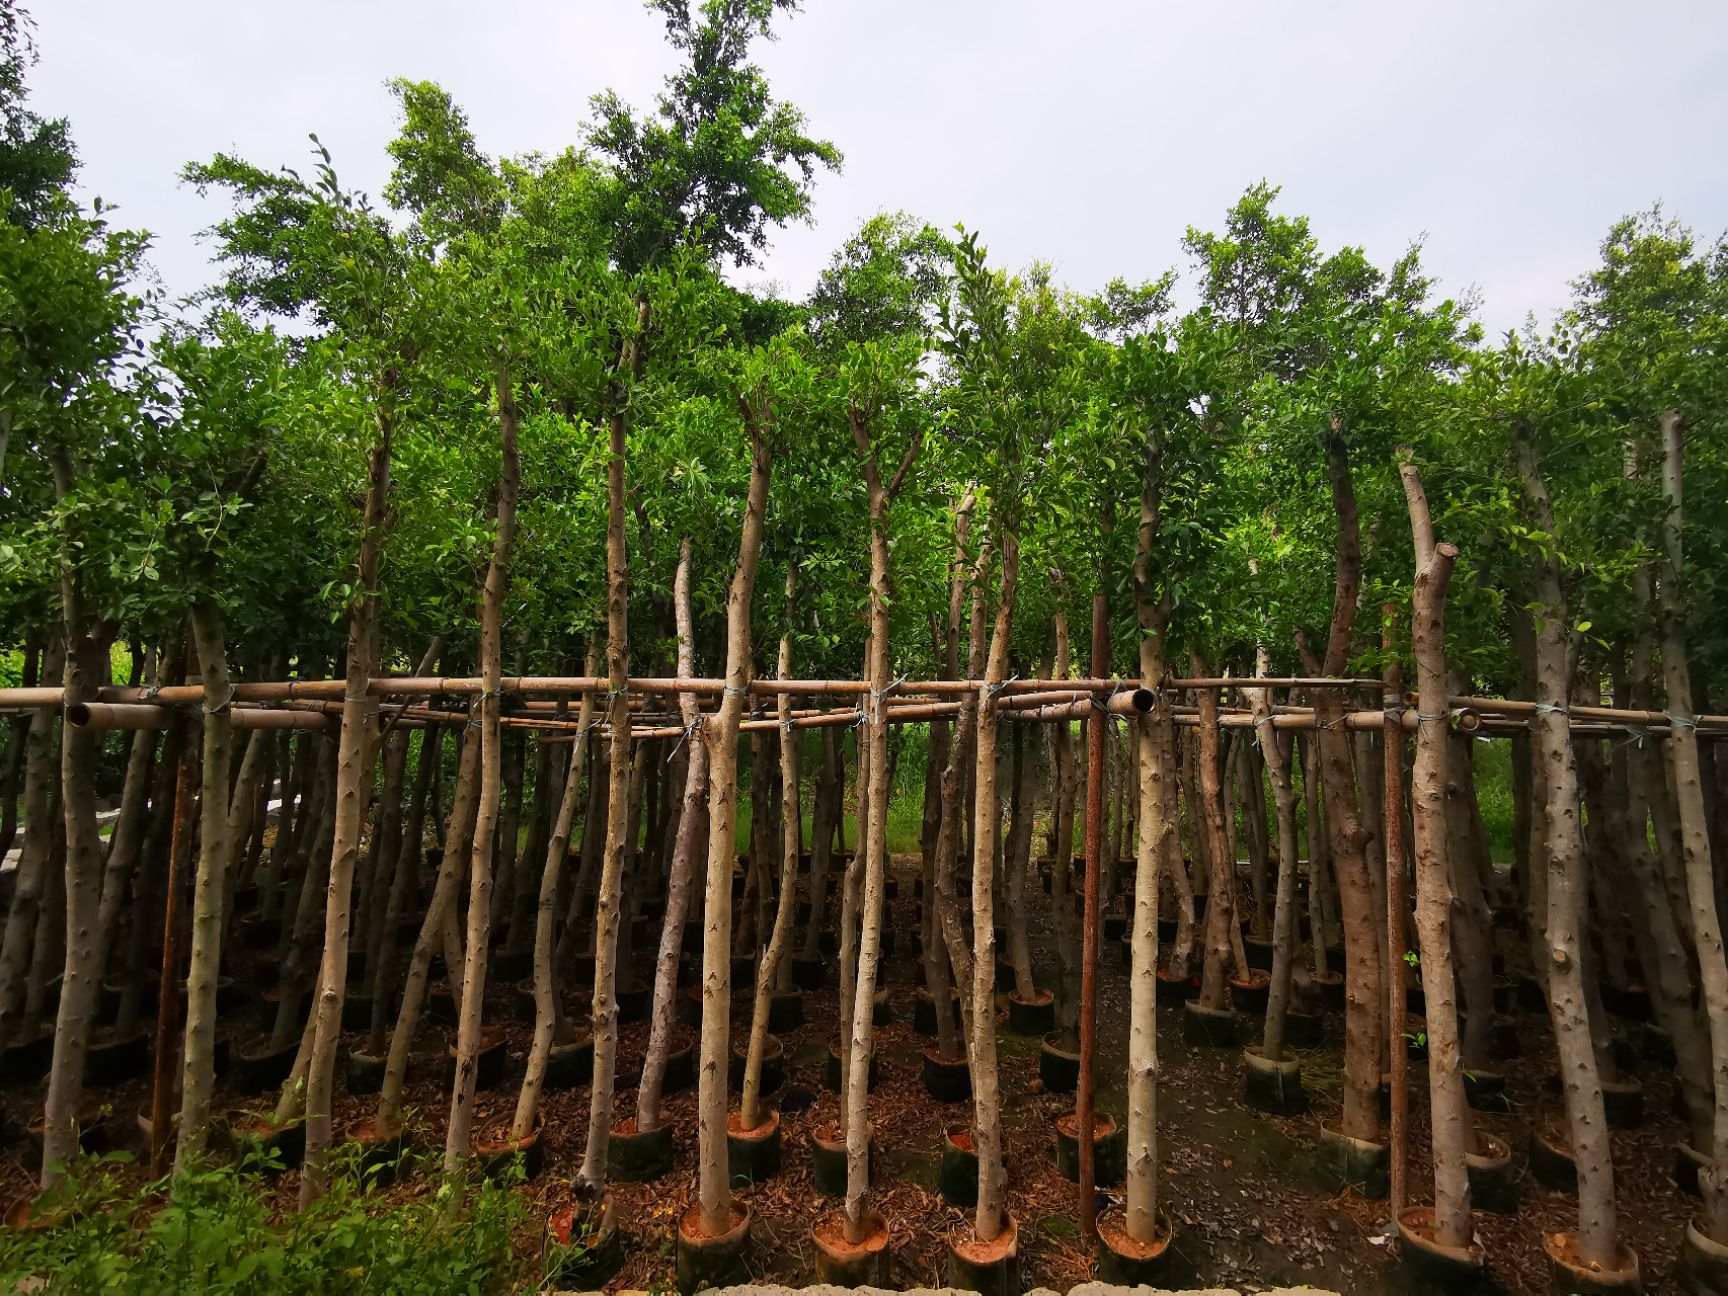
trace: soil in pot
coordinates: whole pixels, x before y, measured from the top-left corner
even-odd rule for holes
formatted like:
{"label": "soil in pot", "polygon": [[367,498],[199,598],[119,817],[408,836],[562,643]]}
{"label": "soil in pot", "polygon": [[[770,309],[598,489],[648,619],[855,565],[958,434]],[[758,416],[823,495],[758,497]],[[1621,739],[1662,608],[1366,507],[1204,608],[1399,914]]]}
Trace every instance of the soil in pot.
{"label": "soil in pot", "polygon": [[1620,1245],[1612,1267],[1584,1262],[1579,1255],[1577,1234],[1561,1232],[1545,1235],[1543,1241],[1550,1268],[1551,1291],[1569,1296],[1593,1296],[1610,1293],[1642,1293],[1643,1289],[1638,1258],[1631,1248]]}
{"label": "soil in pot", "polygon": [[1128,1235],[1120,1209],[1107,1212],[1098,1219],[1097,1275],[1101,1282],[1130,1287],[1161,1287],[1171,1265],[1172,1255],[1170,1248],[1172,1231],[1169,1219],[1161,1214],[1157,1220],[1156,1235],[1152,1242],[1137,1242]]}
{"label": "soil in pot", "polygon": [[1540,1128],[1531,1135],[1529,1153],[1531,1170],[1540,1183],[1552,1190],[1572,1194],[1577,1192],[1577,1169],[1568,1141],[1563,1133],[1551,1128]]}
{"label": "soil in pot", "polygon": [[[840,1090],[841,1073],[839,1049],[838,1044],[830,1044],[824,1075],[824,1086],[835,1093]],[[867,1090],[873,1092],[876,1088],[880,1078],[878,1061],[873,1049],[870,1061],[867,1082]]]}
{"label": "soil in pot", "polygon": [[1019,1296],[1023,1289],[1016,1227],[1012,1217],[1004,1213],[1002,1231],[993,1239],[983,1242],[974,1236],[970,1224],[949,1238],[945,1274],[948,1287],[977,1293],[981,1296]]}
{"label": "soil in pot", "polygon": [[645,1132],[638,1132],[635,1117],[631,1117],[613,1127],[608,1145],[607,1166],[609,1175],[620,1182],[637,1183],[651,1182],[671,1171],[675,1158],[673,1123],[663,1120],[659,1126]]}
{"label": "soil in pot", "polygon": [[[761,1094],[766,1095],[776,1093],[784,1082],[785,1066],[784,1044],[777,1035],[768,1035],[765,1040],[760,1075]],[[729,1084],[734,1092],[741,1091],[744,1083],[748,1052],[748,1040],[741,1040],[734,1043],[729,1070]]]}
{"label": "soil in pot", "polygon": [[1061,1031],[1051,1031],[1042,1041],[1039,1063],[1039,1076],[1047,1092],[1058,1093],[1074,1092],[1077,1087],[1080,1065],[1078,1043],[1065,1039]]}
{"label": "soil in pot", "polygon": [[488,1180],[498,1179],[520,1158],[525,1181],[534,1180],[544,1167],[545,1155],[543,1118],[537,1115],[533,1129],[524,1137],[517,1139],[511,1137],[511,1121],[507,1119],[493,1124],[480,1132],[474,1140],[474,1156],[482,1177]]}
{"label": "soil in pot", "polygon": [[926,1092],[937,1101],[946,1103],[963,1101],[971,1097],[972,1092],[969,1065],[966,1057],[943,1058],[935,1045],[922,1050],[922,1079]]}
{"label": "soil in pot", "polygon": [[544,1085],[548,1090],[565,1091],[589,1084],[592,1080],[593,1062],[593,1040],[591,1034],[565,1045],[554,1044],[548,1055]]}
{"label": "soil in pot", "polygon": [[1199,1046],[1223,1048],[1232,1047],[1237,1045],[1236,1017],[1231,1009],[1209,1009],[1190,999],[1184,1005],[1184,1037],[1187,1043]]}
{"label": "soil in pot", "polygon": [[1515,1213],[1519,1204],[1519,1179],[1515,1172],[1510,1146],[1499,1139],[1478,1132],[1476,1137],[1477,1151],[1466,1153],[1465,1160],[1472,1204],[1480,1209],[1503,1214]]}
{"label": "soil in pot", "polygon": [[[1126,1159],[1126,1130],[1118,1130],[1115,1120],[1107,1113],[1095,1111],[1093,1132],[1094,1184],[1098,1187],[1110,1187],[1121,1182],[1125,1175]],[[1071,1182],[1079,1182],[1079,1117],[1071,1112],[1058,1118],[1055,1127],[1055,1156],[1060,1173]]]}
{"label": "soil in pot", "polygon": [[676,1283],[683,1296],[692,1296],[699,1288],[728,1286],[748,1282],[750,1277],[746,1264],[752,1215],[748,1203],[734,1198],[728,1229],[717,1235],[710,1235],[702,1227],[700,1205],[693,1206],[680,1218],[676,1240]]}
{"label": "soil in pot", "polygon": [[[811,1146],[812,1182],[817,1191],[829,1196],[844,1197],[847,1189],[847,1156],[845,1139],[840,1133],[837,1121],[830,1120],[817,1125],[810,1133]],[[873,1137],[866,1154],[867,1170],[873,1159]]]}
{"label": "soil in pot", "polygon": [[779,1168],[781,1147],[779,1114],[771,1109],[764,1111],[762,1123],[751,1129],[744,1129],[740,1112],[729,1112],[727,1127],[728,1165],[729,1179],[734,1186],[747,1186],[763,1182],[772,1177]]}
{"label": "soil in pot", "polygon": [[1466,1247],[1445,1246],[1434,1240],[1434,1214],[1432,1206],[1414,1206],[1400,1212],[1397,1219],[1401,1262],[1415,1280],[1430,1289],[1449,1293],[1486,1290],[1487,1275],[1485,1253],[1482,1247],[1473,1242]]}
{"label": "soil in pot", "polygon": [[862,1220],[862,1236],[856,1243],[846,1240],[845,1216],[843,1211],[832,1212],[818,1219],[811,1229],[811,1238],[817,1253],[816,1262],[818,1277],[823,1284],[847,1288],[885,1286],[887,1282],[890,1232],[886,1221],[877,1210],[865,1210]]}
{"label": "soil in pot", "polygon": [[1263,1017],[1266,1011],[1270,985],[1270,973],[1251,969],[1245,978],[1230,978],[1230,991],[1232,1006],[1236,1012],[1248,1016]]}

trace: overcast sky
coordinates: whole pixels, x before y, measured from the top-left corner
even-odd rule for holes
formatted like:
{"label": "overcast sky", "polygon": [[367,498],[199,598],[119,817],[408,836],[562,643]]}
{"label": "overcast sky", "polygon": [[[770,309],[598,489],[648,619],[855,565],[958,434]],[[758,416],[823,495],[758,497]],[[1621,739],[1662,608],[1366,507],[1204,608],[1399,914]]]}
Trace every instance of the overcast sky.
{"label": "overcast sky", "polygon": [[[1658,201],[1708,236],[1727,228],[1728,3],[1709,0],[1218,1],[1106,0],[810,0],[759,53],[775,90],[846,153],[844,173],[820,179],[813,225],[781,232],[756,277],[803,293],[837,244],[874,211],[903,209],[940,225],[978,228],[998,263],[1049,260],[1075,289],[1187,267],[1179,243],[1188,224],[1214,229],[1242,188],[1263,177],[1283,186],[1285,209],[1309,214],[1324,247],[1361,243],[1383,264],[1419,236],[1445,294],[1480,289],[1484,322],[1497,331],[1560,306],[1614,218]],[[635,0],[25,0],[38,20],[41,61],[32,78],[38,112],[69,115],[83,160],[83,191],[120,205],[125,222],[155,233],[154,263],[171,293],[192,291],[213,277],[198,233],[220,210],[176,181],[183,163],[229,149],[265,166],[304,164],[312,131],[331,149],[343,181],[377,195],[389,170],[383,148],[396,129],[388,77],[436,79],[462,104],[489,155],[554,151],[579,140],[591,94],[608,86],[644,109],[673,63],[658,19]]]}

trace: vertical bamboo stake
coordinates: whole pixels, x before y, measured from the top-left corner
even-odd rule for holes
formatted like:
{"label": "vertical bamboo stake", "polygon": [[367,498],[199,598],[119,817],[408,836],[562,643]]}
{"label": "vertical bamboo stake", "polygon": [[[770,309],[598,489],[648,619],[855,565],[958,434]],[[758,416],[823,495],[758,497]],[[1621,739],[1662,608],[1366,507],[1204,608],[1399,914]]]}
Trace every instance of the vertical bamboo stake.
{"label": "vertical bamboo stake", "polygon": [[[1395,658],[1387,658],[1384,687],[1385,729],[1383,741],[1383,829],[1386,871],[1389,1062],[1390,1075],[1389,1202],[1392,1218],[1395,1222],[1405,1202],[1408,1052],[1404,1045],[1405,1026],[1404,953],[1406,934],[1406,910],[1402,791],[1404,739],[1398,709],[1402,704],[1401,669]],[[1385,621],[1384,640],[1389,647],[1395,604],[1385,603],[1382,610]]]}

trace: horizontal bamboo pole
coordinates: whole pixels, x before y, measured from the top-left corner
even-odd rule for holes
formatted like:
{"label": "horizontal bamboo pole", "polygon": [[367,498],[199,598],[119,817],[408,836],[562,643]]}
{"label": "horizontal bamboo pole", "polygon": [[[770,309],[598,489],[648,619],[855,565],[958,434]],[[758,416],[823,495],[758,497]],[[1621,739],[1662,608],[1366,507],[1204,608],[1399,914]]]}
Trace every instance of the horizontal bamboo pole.
{"label": "horizontal bamboo pole", "polygon": [[[93,702],[76,704],[67,709],[66,721],[75,728],[95,730],[160,730],[168,728],[175,718],[173,711],[155,705]],[[329,716],[314,711],[269,709],[257,707],[231,706],[228,713],[234,727],[240,729],[285,729],[314,730],[328,728]]]}

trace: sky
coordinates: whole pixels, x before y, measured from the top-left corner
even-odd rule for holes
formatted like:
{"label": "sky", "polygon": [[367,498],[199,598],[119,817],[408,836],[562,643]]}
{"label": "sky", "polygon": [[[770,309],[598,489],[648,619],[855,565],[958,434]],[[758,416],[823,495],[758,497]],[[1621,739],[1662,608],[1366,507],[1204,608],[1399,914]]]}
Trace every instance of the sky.
{"label": "sky", "polygon": [[[1217,230],[1231,201],[1262,178],[1283,187],[1282,208],[1308,215],[1324,249],[1354,243],[1385,265],[1418,238],[1443,295],[1479,294],[1481,320],[1495,334],[1561,307],[1614,219],[1659,202],[1708,238],[1728,227],[1728,169],[1721,165],[1728,106],[1728,4],[1720,0],[1453,0],[1448,4],[1374,0],[1067,0],[808,0],[757,53],[776,94],[805,111],[811,131],[844,151],[844,170],[817,183],[812,224],[783,230],[744,282],[772,281],[785,296],[806,292],[836,247],[871,214],[894,210],[979,231],[997,264],[1048,261],[1078,291],[1189,268],[1180,243],[1188,226]],[[190,293],[215,277],[199,234],[222,210],[177,181],[183,164],[229,150],[263,166],[305,165],[316,132],[348,186],[380,192],[397,119],[385,82],[396,75],[440,82],[466,111],[482,148],[493,156],[556,151],[581,140],[592,94],[608,87],[645,110],[675,61],[658,18],[635,0],[24,0],[37,22],[41,61],[31,77],[36,112],[69,116],[83,162],[82,193],[119,205],[118,221],[155,235],[152,263],[170,294]]]}

